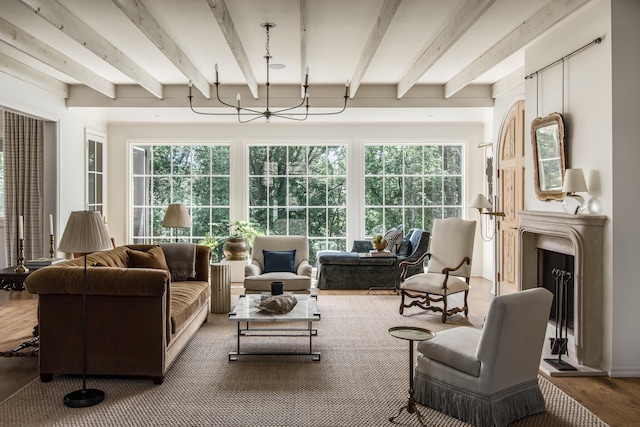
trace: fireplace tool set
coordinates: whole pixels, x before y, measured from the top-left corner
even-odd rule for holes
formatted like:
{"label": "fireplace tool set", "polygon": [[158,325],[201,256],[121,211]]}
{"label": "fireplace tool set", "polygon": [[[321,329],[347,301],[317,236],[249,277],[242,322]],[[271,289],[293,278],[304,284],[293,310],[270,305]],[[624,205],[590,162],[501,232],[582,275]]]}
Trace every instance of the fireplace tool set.
{"label": "fireplace tool set", "polygon": [[552,271],[555,281],[555,317],[556,323],[555,338],[550,338],[551,352],[552,356],[558,354],[558,358],[545,358],[544,361],[561,371],[576,370],[572,365],[562,360],[562,354],[568,354],[568,294],[568,283],[572,276],[572,273],[555,267]]}

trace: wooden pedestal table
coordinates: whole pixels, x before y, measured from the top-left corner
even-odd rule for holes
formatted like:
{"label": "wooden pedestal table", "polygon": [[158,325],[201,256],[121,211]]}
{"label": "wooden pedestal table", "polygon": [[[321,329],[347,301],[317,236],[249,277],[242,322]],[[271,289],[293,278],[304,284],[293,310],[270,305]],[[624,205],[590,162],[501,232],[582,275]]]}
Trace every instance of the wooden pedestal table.
{"label": "wooden pedestal table", "polygon": [[231,282],[231,268],[229,264],[215,263],[210,264],[211,294],[211,313],[229,313],[231,310],[230,292]]}
{"label": "wooden pedestal table", "polygon": [[422,416],[415,404],[414,396],[413,355],[414,341],[422,341],[432,339],[435,335],[435,333],[427,329],[409,326],[400,326],[398,327],[393,327],[388,330],[389,334],[397,338],[407,340],[409,341],[409,368],[410,382],[409,397],[407,405],[401,407],[397,414],[389,418],[389,421],[394,422],[405,408],[409,414],[416,413],[421,425],[425,425],[423,421]]}

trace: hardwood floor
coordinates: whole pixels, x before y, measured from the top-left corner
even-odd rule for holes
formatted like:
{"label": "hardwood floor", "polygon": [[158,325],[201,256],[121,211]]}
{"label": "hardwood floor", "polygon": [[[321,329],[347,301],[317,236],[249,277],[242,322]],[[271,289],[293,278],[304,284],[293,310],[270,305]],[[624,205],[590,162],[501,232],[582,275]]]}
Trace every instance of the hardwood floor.
{"label": "hardwood floor", "polygon": [[[612,427],[625,427],[640,426],[640,378],[611,378],[607,377],[577,378],[546,378],[591,411]],[[7,351],[32,338],[33,328],[36,323],[37,297],[26,292],[13,292],[0,291],[0,351]],[[0,357],[0,403],[38,376],[37,357]],[[481,325],[492,297],[490,283],[486,280],[473,278],[469,300],[470,310],[469,319],[475,325]],[[367,291],[319,291],[320,294],[363,294]],[[232,293],[237,294],[242,292],[241,287],[233,286]],[[392,294],[392,291],[376,291],[372,293],[381,293]],[[512,292],[512,289],[502,289],[502,293]]]}

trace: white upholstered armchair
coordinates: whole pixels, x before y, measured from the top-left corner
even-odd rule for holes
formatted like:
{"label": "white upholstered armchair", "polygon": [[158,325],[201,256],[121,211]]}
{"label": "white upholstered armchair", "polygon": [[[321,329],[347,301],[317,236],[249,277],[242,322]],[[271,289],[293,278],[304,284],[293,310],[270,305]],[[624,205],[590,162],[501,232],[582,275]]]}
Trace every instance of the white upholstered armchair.
{"label": "white upholstered armchair", "polygon": [[309,253],[308,240],[306,236],[256,236],[253,242],[251,263],[245,267],[244,287],[246,293],[254,293],[269,292],[271,288],[271,282],[280,281],[284,283],[284,292],[309,293],[312,281],[312,267],[309,263]]}
{"label": "white upholstered armchair", "polygon": [[417,402],[477,426],[505,426],[518,419],[545,411],[545,402],[539,387],[537,378],[543,345],[553,297],[552,293],[542,287],[495,297],[492,301],[482,330],[469,327],[459,327],[440,332],[431,340],[420,342],[417,347],[419,352],[415,372],[415,397]]}

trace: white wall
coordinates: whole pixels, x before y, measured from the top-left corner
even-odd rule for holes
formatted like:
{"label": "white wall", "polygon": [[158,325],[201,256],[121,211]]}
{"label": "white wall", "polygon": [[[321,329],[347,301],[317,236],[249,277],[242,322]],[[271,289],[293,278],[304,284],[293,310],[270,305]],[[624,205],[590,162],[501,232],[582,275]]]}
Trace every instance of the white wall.
{"label": "white wall", "polygon": [[[48,224],[48,215],[53,213],[56,235],[59,239],[71,211],[84,209],[84,130],[85,126],[106,130],[106,125],[101,121],[88,118],[67,110],[64,99],[0,72],[0,109],[5,108],[50,122],[45,125],[45,149],[45,181],[44,188],[45,194],[43,224]],[[6,265],[6,257],[0,257],[0,265]],[[48,249],[48,237],[42,245]],[[48,225],[43,228],[48,233]],[[3,236],[5,230],[0,230]]]}
{"label": "white wall", "polygon": [[[482,191],[482,181],[475,178],[483,174],[482,150],[476,148],[483,137],[485,127],[481,124],[330,124],[290,124],[272,123],[246,125],[228,124],[110,124],[108,128],[108,179],[109,183],[108,206],[109,228],[118,245],[131,241],[129,218],[129,183],[128,178],[129,153],[128,144],[136,142],[176,142],[189,143],[206,141],[215,142],[231,142],[232,169],[231,214],[233,218],[245,219],[248,209],[244,189],[248,188],[245,158],[247,142],[295,142],[348,143],[348,156],[359,157],[363,155],[364,142],[459,142],[467,145],[465,161],[468,167],[467,192],[464,199],[465,204],[470,196]],[[364,228],[362,202],[357,200],[348,200],[349,219],[347,228],[348,240],[361,238]],[[480,275],[482,270],[482,253],[481,240],[478,234],[475,247],[474,275]],[[477,211],[467,210],[466,217],[477,220]],[[359,182],[347,182],[348,186],[363,185]]]}
{"label": "white wall", "polygon": [[[603,267],[604,272],[603,313],[604,318],[603,351],[603,368],[613,376],[640,376],[640,339],[634,326],[640,323],[640,313],[634,305],[640,296],[633,256],[640,240],[637,224],[640,208],[637,186],[640,176],[637,165],[640,148],[637,142],[637,128],[640,93],[637,79],[640,69],[637,41],[640,37],[636,24],[640,16],[640,3],[632,0],[597,0],[590,4],[577,16],[534,43],[525,51],[525,73],[530,74],[599,37],[603,42],[592,46],[565,61],[565,101],[564,110],[567,138],[568,168],[583,168],[589,190],[585,198],[589,202],[590,212],[606,215]],[[539,80],[539,96],[536,100],[536,78],[525,81],[527,127],[536,116],[537,105],[541,117],[553,112],[562,112],[562,65],[557,65],[542,73]],[[529,132],[526,136],[526,155],[525,206],[527,210],[562,211],[560,202],[537,200],[533,187],[533,162]]]}
{"label": "white wall", "polygon": [[622,376],[640,375],[640,335],[637,331],[637,326],[640,322],[640,311],[637,307],[637,301],[640,301],[640,291],[636,266],[640,228],[637,221],[640,216],[640,194],[637,186],[640,181],[640,169],[638,165],[640,150],[638,127],[640,106],[640,85],[637,80],[640,75],[640,50],[637,45],[640,38],[640,3],[636,0],[613,0],[612,7],[611,55],[612,59],[612,156],[611,192],[613,201],[612,212],[612,258],[611,327],[604,332],[610,336],[611,345],[613,349],[611,363],[614,374]]}

